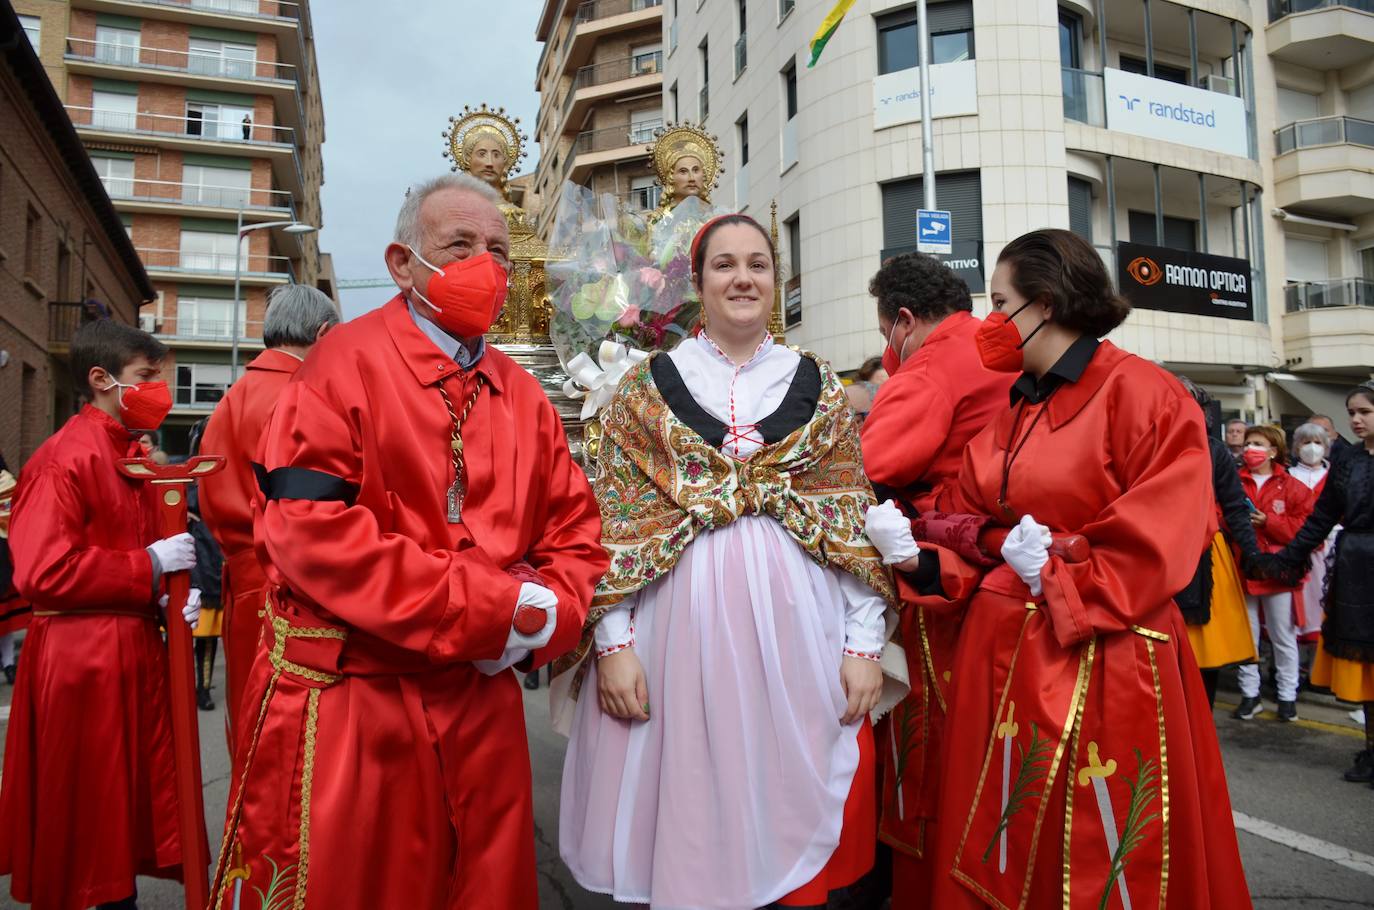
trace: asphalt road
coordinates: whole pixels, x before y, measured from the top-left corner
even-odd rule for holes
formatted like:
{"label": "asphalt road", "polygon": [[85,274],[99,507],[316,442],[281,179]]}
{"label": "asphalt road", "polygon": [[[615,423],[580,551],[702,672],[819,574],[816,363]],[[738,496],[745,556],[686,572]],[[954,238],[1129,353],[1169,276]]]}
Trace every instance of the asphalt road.
{"label": "asphalt road", "polygon": [[[1256,910],[1345,910],[1374,907],[1374,789],[1344,782],[1339,776],[1362,741],[1343,708],[1302,703],[1300,724],[1282,724],[1275,720],[1272,711],[1250,722],[1235,721],[1220,706],[1215,715],[1225,758],[1233,807],[1238,814],[1239,840]],[[535,784],[534,796],[540,900],[545,910],[600,910],[617,906],[608,898],[586,892],[575,883],[557,856],[558,786],[565,742],[548,725],[547,688],[526,695],[525,703]],[[200,714],[207,814],[214,852],[223,820],[229,775],[220,709]],[[181,910],[180,886],[153,880],[139,880],[142,910]],[[0,877],[0,909],[22,907],[8,899],[8,880]],[[11,687],[0,684],[0,714],[7,718]],[[1234,694],[1221,693],[1221,701],[1235,700]]]}

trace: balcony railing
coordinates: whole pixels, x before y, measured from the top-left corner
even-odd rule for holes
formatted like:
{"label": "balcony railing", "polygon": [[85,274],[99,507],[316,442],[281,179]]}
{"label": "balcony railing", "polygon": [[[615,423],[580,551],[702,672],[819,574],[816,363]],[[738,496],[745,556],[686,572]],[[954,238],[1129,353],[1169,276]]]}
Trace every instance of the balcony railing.
{"label": "balcony railing", "polygon": [[734,45],[734,73],[736,78],[746,70],[747,66],[747,34],[741,34]]}
{"label": "balcony railing", "polygon": [[228,391],[228,383],[199,382],[189,385],[177,384],[175,391],[175,406],[183,408],[212,410]]}
{"label": "balcony railing", "polygon": [[663,0],[590,0],[579,5],[575,14],[574,24],[578,25],[588,22],[628,13],[661,6]]}
{"label": "balcony railing", "polygon": [[584,88],[591,87],[648,75],[662,73],[663,57],[661,50],[629,57],[613,60],[581,67],[578,71],[574,82],[573,91]]}
{"label": "balcony railing", "polygon": [[97,317],[86,304],[78,302],[50,302],[48,307],[49,315],[49,345],[65,345],[69,343],[75,331],[87,322],[92,321]]}
{"label": "balcony railing", "polygon": [[140,4],[227,13],[232,15],[271,19],[285,19],[300,20],[300,7],[298,3],[281,0],[133,0]]}
{"label": "balcony railing", "polygon": [[285,191],[238,187],[212,186],[174,181],[151,180],[128,177],[103,176],[101,180],[111,198],[145,202],[165,202],[235,209],[278,209],[291,211],[293,202],[292,195]]}
{"label": "balcony railing", "polygon": [[241,273],[245,275],[290,275],[291,269],[289,257],[246,253],[236,257],[233,253],[203,252],[142,248],[136,249],[146,269],[153,271],[195,272],[233,275],[236,270],[236,259],[241,265]]}
{"label": "balcony railing", "polygon": [[294,140],[294,132],[291,128],[229,119],[221,120],[148,113],[104,110],[81,106],[65,105],[74,126],[113,132],[263,145],[290,145]]}
{"label": "balcony railing", "polygon": [[1064,67],[1061,79],[1065,119],[1080,122],[1097,127],[1106,127],[1104,81],[1101,73]]}
{"label": "balcony railing", "polygon": [[625,193],[620,194],[620,198],[624,201],[629,209],[633,211],[647,211],[657,208],[661,201],[662,195],[662,188],[657,185],[633,189]]}
{"label": "balcony railing", "polygon": [[296,68],[289,64],[230,57],[204,52],[189,52],[159,48],[93,41],[68,36],[66,58],[74,60],[225,78],[265,81],[294,81]]}
{"label": "balcony railing", "polygon": [[1335,116],[1298,121],[1275,130],[1276,154],[1282,154],[1307,147],[1341,144],[1350,144],[1374,147],[1374,122],[1351,117]]}
{"label": "balcony railing", "polygon": [[1269,0],[1269,18],[1271,23],[1291,14],[1332,7],[1345,7],[1374,14],[1374,0]]}
{"label": "balcony railing", "polygon": [[1319,281],[1290,284],[1284,288],[1286,311],[1291,313],[1311,309],[1357,306],[1374,307],[1374,279],[1358,278],[1336,278]]}
{"label": "balcony railing", "polygon": [[[232,320],[215,320],[187,318],[178,313],[174,330],[167,331],[164,324],[155,334],[162,338],[207,341],[230,341],[232,337]],[[241,317],[238,321],[238,340],[257,340],[262,336],[262,321],[249,322]],[[248,326],[256,327],[256,334],[249,336]]]}
{"label": "balcony railing", "polygon": [[624,125],[587,131],[579,133],[573,146],[572,155],[578,155],[648,144],[653,141],[655,132],[664,124],[661,120],[655,120],[650,122]]}

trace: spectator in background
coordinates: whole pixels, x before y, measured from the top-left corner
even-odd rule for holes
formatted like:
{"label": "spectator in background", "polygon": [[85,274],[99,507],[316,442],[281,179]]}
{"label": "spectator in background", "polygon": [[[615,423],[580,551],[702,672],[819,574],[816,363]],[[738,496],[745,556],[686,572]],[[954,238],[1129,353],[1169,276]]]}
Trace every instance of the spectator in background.
{"label": "spectator in background", "polygon": [[1333,461],[1337,454],[1350,447],[1351,443],[1344,439],[1336,429],[1333,419],[1329,416],[1321,414],[1314,414],[1309,416],[1307,420],[1307,424],[1316,424],[1324,429],[1329,440],[1328,451],[1328,459]]}
{"label": "spectator in background", "polygon": [[888,378],[887,372],[883,369],[881,357],[872,357],[865,361],[857,371],[854,381],[846,386],[846,395],[861,424],[871,409],[874,397],[877,393],[879,388]]}
{"label": "spectator in background", "polygon": [[[193,632],[196,667],[196,695],[199,709],[205,711],[213,710],[215,706],[210,692],[222,623],[221,580],[223,555],[215,539],[200,514],[200,491],[198,485],[191,485],[187,496],[188,510],[188,530],[194,539],[197,557],[196,565],[192,570],[192,584],[202,591],[202,608]],[[192,458],[200,453],[201,439],[210,418],[206,417],[197,422],[192,428],[188,444],[189,454]]]}
{"label": "spectator in background", "polygon": [[1227,421],[1225,427],[1225,443],[1239,466],[1242,453],[1245,447],[1245,438],[1248,425],[1244,420],[1234,419]]}
{"label": "spectator in background", "polygon": [[243,118],[242,123],[242,136],[243,140],[247,141],[251,139],[252,131],[252,121],[251,116],[246,114]]}
{"label": "spectator in background", "polygon": [[[1307,486],[1315,503],[1324,488],[1330,464],[1334,441],[1323,426],[1313,421],[1298,426],[1293,435],[1294,464],[1289,473]],[[1312,639],[1320,632],[1323,615],[1321,604],[1325,581],[1328,546],[1340,529],[1338,524],[1328,536],[1328,541],[1315,548],[1310,559],[1311,569],[1301,589],[1300,594],[1305,619],[1298,631],[1300,638]]]}
{"label": "spectator in background", "polygon": [[[1286,471],[1287,451],[1283,432],[1274,426],[1262,425],[1247,429],[1240,473],[1242,486],[1252,505],[1251,519],[1262,552],[1275,553],[1290,541],[1310,513],[1312,497],[1308,488]],[[1272,650],[1277,680],[1278,717],[1282,721],[1295,721],[1299,666],[1296,630],[1302,625],[1301,603],[1295,603],[1293,595],[1299,586],[1266,579],[1246,579],[1245,587],[1252,637],[1258,647],[1261,609]],[[1239,667],[1238,676],[1242,699],[1232,716],[1247,721],[1262,712],[1259,666],[1253,664]]]}

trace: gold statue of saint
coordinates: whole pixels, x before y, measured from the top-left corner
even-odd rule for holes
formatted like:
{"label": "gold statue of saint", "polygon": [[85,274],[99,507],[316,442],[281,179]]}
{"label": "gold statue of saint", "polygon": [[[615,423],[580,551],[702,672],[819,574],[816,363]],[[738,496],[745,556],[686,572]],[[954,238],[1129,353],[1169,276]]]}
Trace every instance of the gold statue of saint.
{"label": "gold statue of saint", "polygon": [[705,206],[710,207],[712,190],[717,187],[723,167],[723,154],[719,147],[717,138],[691,123],[671,124],[658,135],[648,149],[662,192],[659,206],[648,215],[649,224],[655,223],[671,211],[685,198],[695,195]]}

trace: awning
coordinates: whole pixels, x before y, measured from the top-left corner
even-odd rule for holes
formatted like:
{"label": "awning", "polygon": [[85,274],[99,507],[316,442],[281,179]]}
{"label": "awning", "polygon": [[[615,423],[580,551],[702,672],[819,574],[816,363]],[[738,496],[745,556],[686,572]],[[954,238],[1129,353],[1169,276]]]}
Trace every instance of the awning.
{"label": "awning", "polygon": [[1352,443],[1356,441],[1349,429],[1346,405],[1346,396],[1353,384],[1320,383],[1296,378],[1283,378],[1271,377],[1271,380],[1308,409],[1310,414],[1322,414],[1330,416],[1339,434]]}

